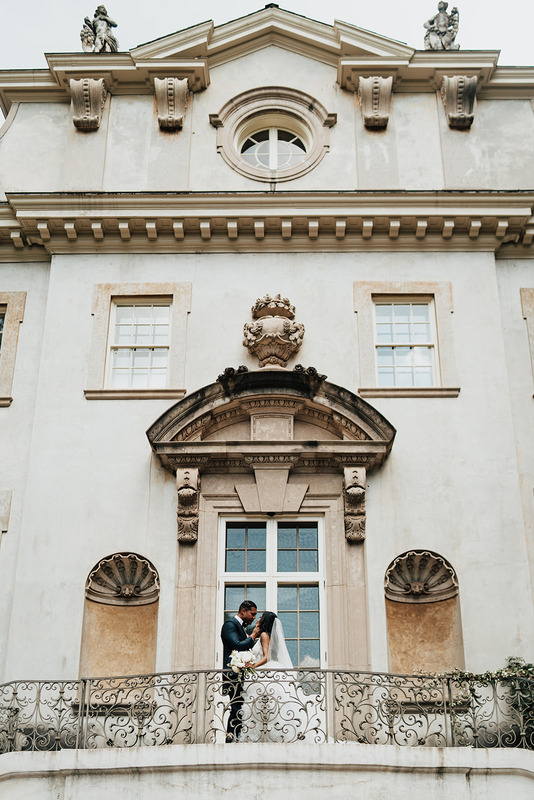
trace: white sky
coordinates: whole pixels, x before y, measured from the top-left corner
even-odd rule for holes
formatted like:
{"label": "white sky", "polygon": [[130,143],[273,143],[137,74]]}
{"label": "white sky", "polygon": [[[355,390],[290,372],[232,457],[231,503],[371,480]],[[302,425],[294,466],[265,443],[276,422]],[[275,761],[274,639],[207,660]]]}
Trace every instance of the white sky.
{"label": "white sky", "polygon": [[[102,0],[24,0],[20,5],[12,0],[0,0],[0,69],[26,69],[47,67],[42,53],[81,51],[79,33],[85,16],[93,17],[94,9]],[[203,0],[186,3],[172,0],[104,0],[109,14],[119,25],[115,30],[121,49],[125,51],[137,45],[210,19],[217,25],[261,9],[266,4],[260,0],[235,0],[226,3]],[[459,0],[460,30],[457,40],[462,49],[501,50],[499,65],[534,65],[534,5],[531,0]],[[417,49],[423,49],[423,22],[436,13],[438,0],[374,0],[363,2],[340,0],[321,2],[313,0],[285,0],[278,3],[281,7],[329,24],[338,19],[404,42]],[[456,1],[450,0],[449,11]]]}

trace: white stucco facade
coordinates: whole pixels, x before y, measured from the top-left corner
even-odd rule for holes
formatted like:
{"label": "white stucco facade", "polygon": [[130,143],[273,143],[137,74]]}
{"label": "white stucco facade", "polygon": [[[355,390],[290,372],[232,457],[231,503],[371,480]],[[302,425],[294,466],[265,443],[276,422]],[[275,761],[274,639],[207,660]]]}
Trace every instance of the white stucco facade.
{"label": "white stucco facade", "polygon": [[[156,567],[159,585],[154,673],[215,668],[221,661],[218,632],[223,616],[217,518],[312,518],[324,520],[324,598],[321,667],[388,673],[395,662],[395,640],[384,594],[385,571],[402,553],[429,551],[451,564],[457,580],[457,626],[453,633],[455,666],[477,673],[501,668],[508,656],[534,658],[534,262],[532,216],[534,205],[534,69],[498,67],[496,53],[423,53],[344,24],[322,25],[272,7],[214,30],[205,24],[122,54],[64,54],[49,57],[50,71],[0,74],[0,100],[7,119],[0,131],[0,314],[6,313],[0,356],[0,585],[0,681],[76,679],[82,675],[87,577],[100,560],[115,553],[137,553]],[[262,771],[262,796],[273,798],[288,790],[344,796],[357,783],[359,798],[403,797],[527,798],[532,792],[531,752],[327,744],[253,745],[235,760],[219,745],[47,753],[6,753],[0,756],[0,778],[14,798],[88,798],[103,790],[143,797],[188,795],[209,796],[248,785],[249,769],[234,770],[233,760],[276,767]],[[255,301],[267,293],[289,299],[306,331],[299,351],[283,369],[313,365],[341,397],[358,396],[396,431],[380,461],[334,460],[352,435],[317,421],[328,391],[298,401],[313,406],[306,423],[291,410],[292,448],[328,440],[330,459],[313,468],[289,459],[287,486],[305,481],[307,489],[299,508],[282,504],[247,511],[239,485],[262,486],[258,472],[231,450],[235,443],[254,445],[249,420],[206,427],[216,412],[206,401],[198,432],[163,442],[176,460],[171,470],[150,432],[158,419],[216,381],[228,366],[258,371],[258,359],[243,346],[243,326]],[[311,98],[329,115],[321,130],[323,151],[315,166],[291,180],[257,180],[232,167],[242,141],[225,161],[217,145],[224,105],[264,87],[283,87]],[[109,364],[114,304],[128,298],[171,297],[174,314],[170,353],[173,380],[162,392],[110,393]],[[385,387],[377,380],[374,306],[379,302],[428,303],[435,318],[433,386]],[[449,125],[440,92],[443,76],[478,77],[473,121],[460,130]],[[153,77],[190,80],[182,128],[160,130]],[[363,118],[357,80],[362,77],[394,78],[387,125],[375,130]],[[201,473],[194,543],[180,538],[180,502],[175,475],[185,466]],[[367,465],[363,540],[349,541],[346,470]],[[94,130],[75,128],[77,80],[104,80],[105,102]],[[182,460],[178,443],[226,446],[231,462]],[[6,317],[24,294],[23,319]],[[280,121],[271,105],[259,116]],[[233,391],[223,411],[236,411]],[[277,389],[267,387],[261,397],[277,398]]]}

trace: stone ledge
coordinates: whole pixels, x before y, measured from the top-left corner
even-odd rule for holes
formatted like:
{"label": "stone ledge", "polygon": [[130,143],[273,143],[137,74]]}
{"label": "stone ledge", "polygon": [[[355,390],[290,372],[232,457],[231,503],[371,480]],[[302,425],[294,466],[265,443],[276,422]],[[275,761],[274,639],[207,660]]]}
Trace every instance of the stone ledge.
{"label": "stone ledge", "polygon": [[401,397],[405,398],[410,397],[416,398],[453,397],[458,397],[461,391],[459,387],[370,387],[368,388],[358,388],[359,395],[364,398],[369,397]]}
{"label": "stone ledge", "polygon": [[84,393],[86,400],[139,400],[162,399],[182,399],[186,394],[186,389],[146,389],[142,390],[138,389],[121,390],[111,389],[85,389]]}

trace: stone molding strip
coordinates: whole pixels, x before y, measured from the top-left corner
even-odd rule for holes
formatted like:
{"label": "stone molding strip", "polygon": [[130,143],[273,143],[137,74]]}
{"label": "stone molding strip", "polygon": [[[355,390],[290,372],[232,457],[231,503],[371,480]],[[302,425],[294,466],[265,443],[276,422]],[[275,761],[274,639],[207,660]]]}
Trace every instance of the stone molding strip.
{"label": "stone molding strip", "polygon": [[46,260],[54,253],[142,252],[233,252],[237,247],[266,252],[316,251],[318,243],[323,251],[425,251],[453,250],[497,252],[505,245],[520,253],[530,254],[534,239],[534,192],[519,191],[353,192],[239,192],[223,195],[216,193],[39,193],[7,194],[7,203],[0,203],[0,260]]}

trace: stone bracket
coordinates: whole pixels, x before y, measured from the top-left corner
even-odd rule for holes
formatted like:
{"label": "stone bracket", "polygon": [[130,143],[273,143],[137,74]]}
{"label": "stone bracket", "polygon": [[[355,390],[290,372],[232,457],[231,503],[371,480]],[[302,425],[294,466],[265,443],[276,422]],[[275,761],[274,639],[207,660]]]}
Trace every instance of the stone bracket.
{"label": "stone bracket", "polygon": [[189,93],[189,83],[187,78],[181,79],[173,77],[167,77],[163,78],[154,78],[155,93],[157,105],[158,123],[161,130],[173,131],[182,129],[186,112]]}
{"label": "stone bracket", "polygon": [[98,79],[88,78],[78,80],[70,79],[70,86],[73,108],[73,123],[76,128],[87,131],[94,130],[98,130],[101,122],[107,94],[106,84],[103,78]]}
{"label": "stone bracket", "polygon": [[471,77],[459,75],[454,77],[443,76],[441,86],[441,96],[445,110],[448,124],[451,129],[468,130],[472,125],[474,118],[474,104],[477,86],[477,77]]}
{"label": "stone bracket", "polygon": [[366,480],[366,468],[344,468],[344,496],[345,536],[348,541],[353,542],[360,542],[365,540],[365,529],[366,521],[365,502]]}
{"label": "stone bracket", "polygon": [[188,543],[197,541],[198,535],[199,511],[199,501],[200,481],[199,470],[195,468],[189,468],[185,469],[177,469],[176,474],[176,483],[178,498],[177,520],[178,526],[178,541]]}
{"label": "stone bracket", "polygon": [[392,93],[393,79],[391,76],[387,77],[371,76],[373,77],[360,77],[358,85],[358,96],[360,104],[363,121],[366,128],[378,130],[387,128],[389,119]]}

